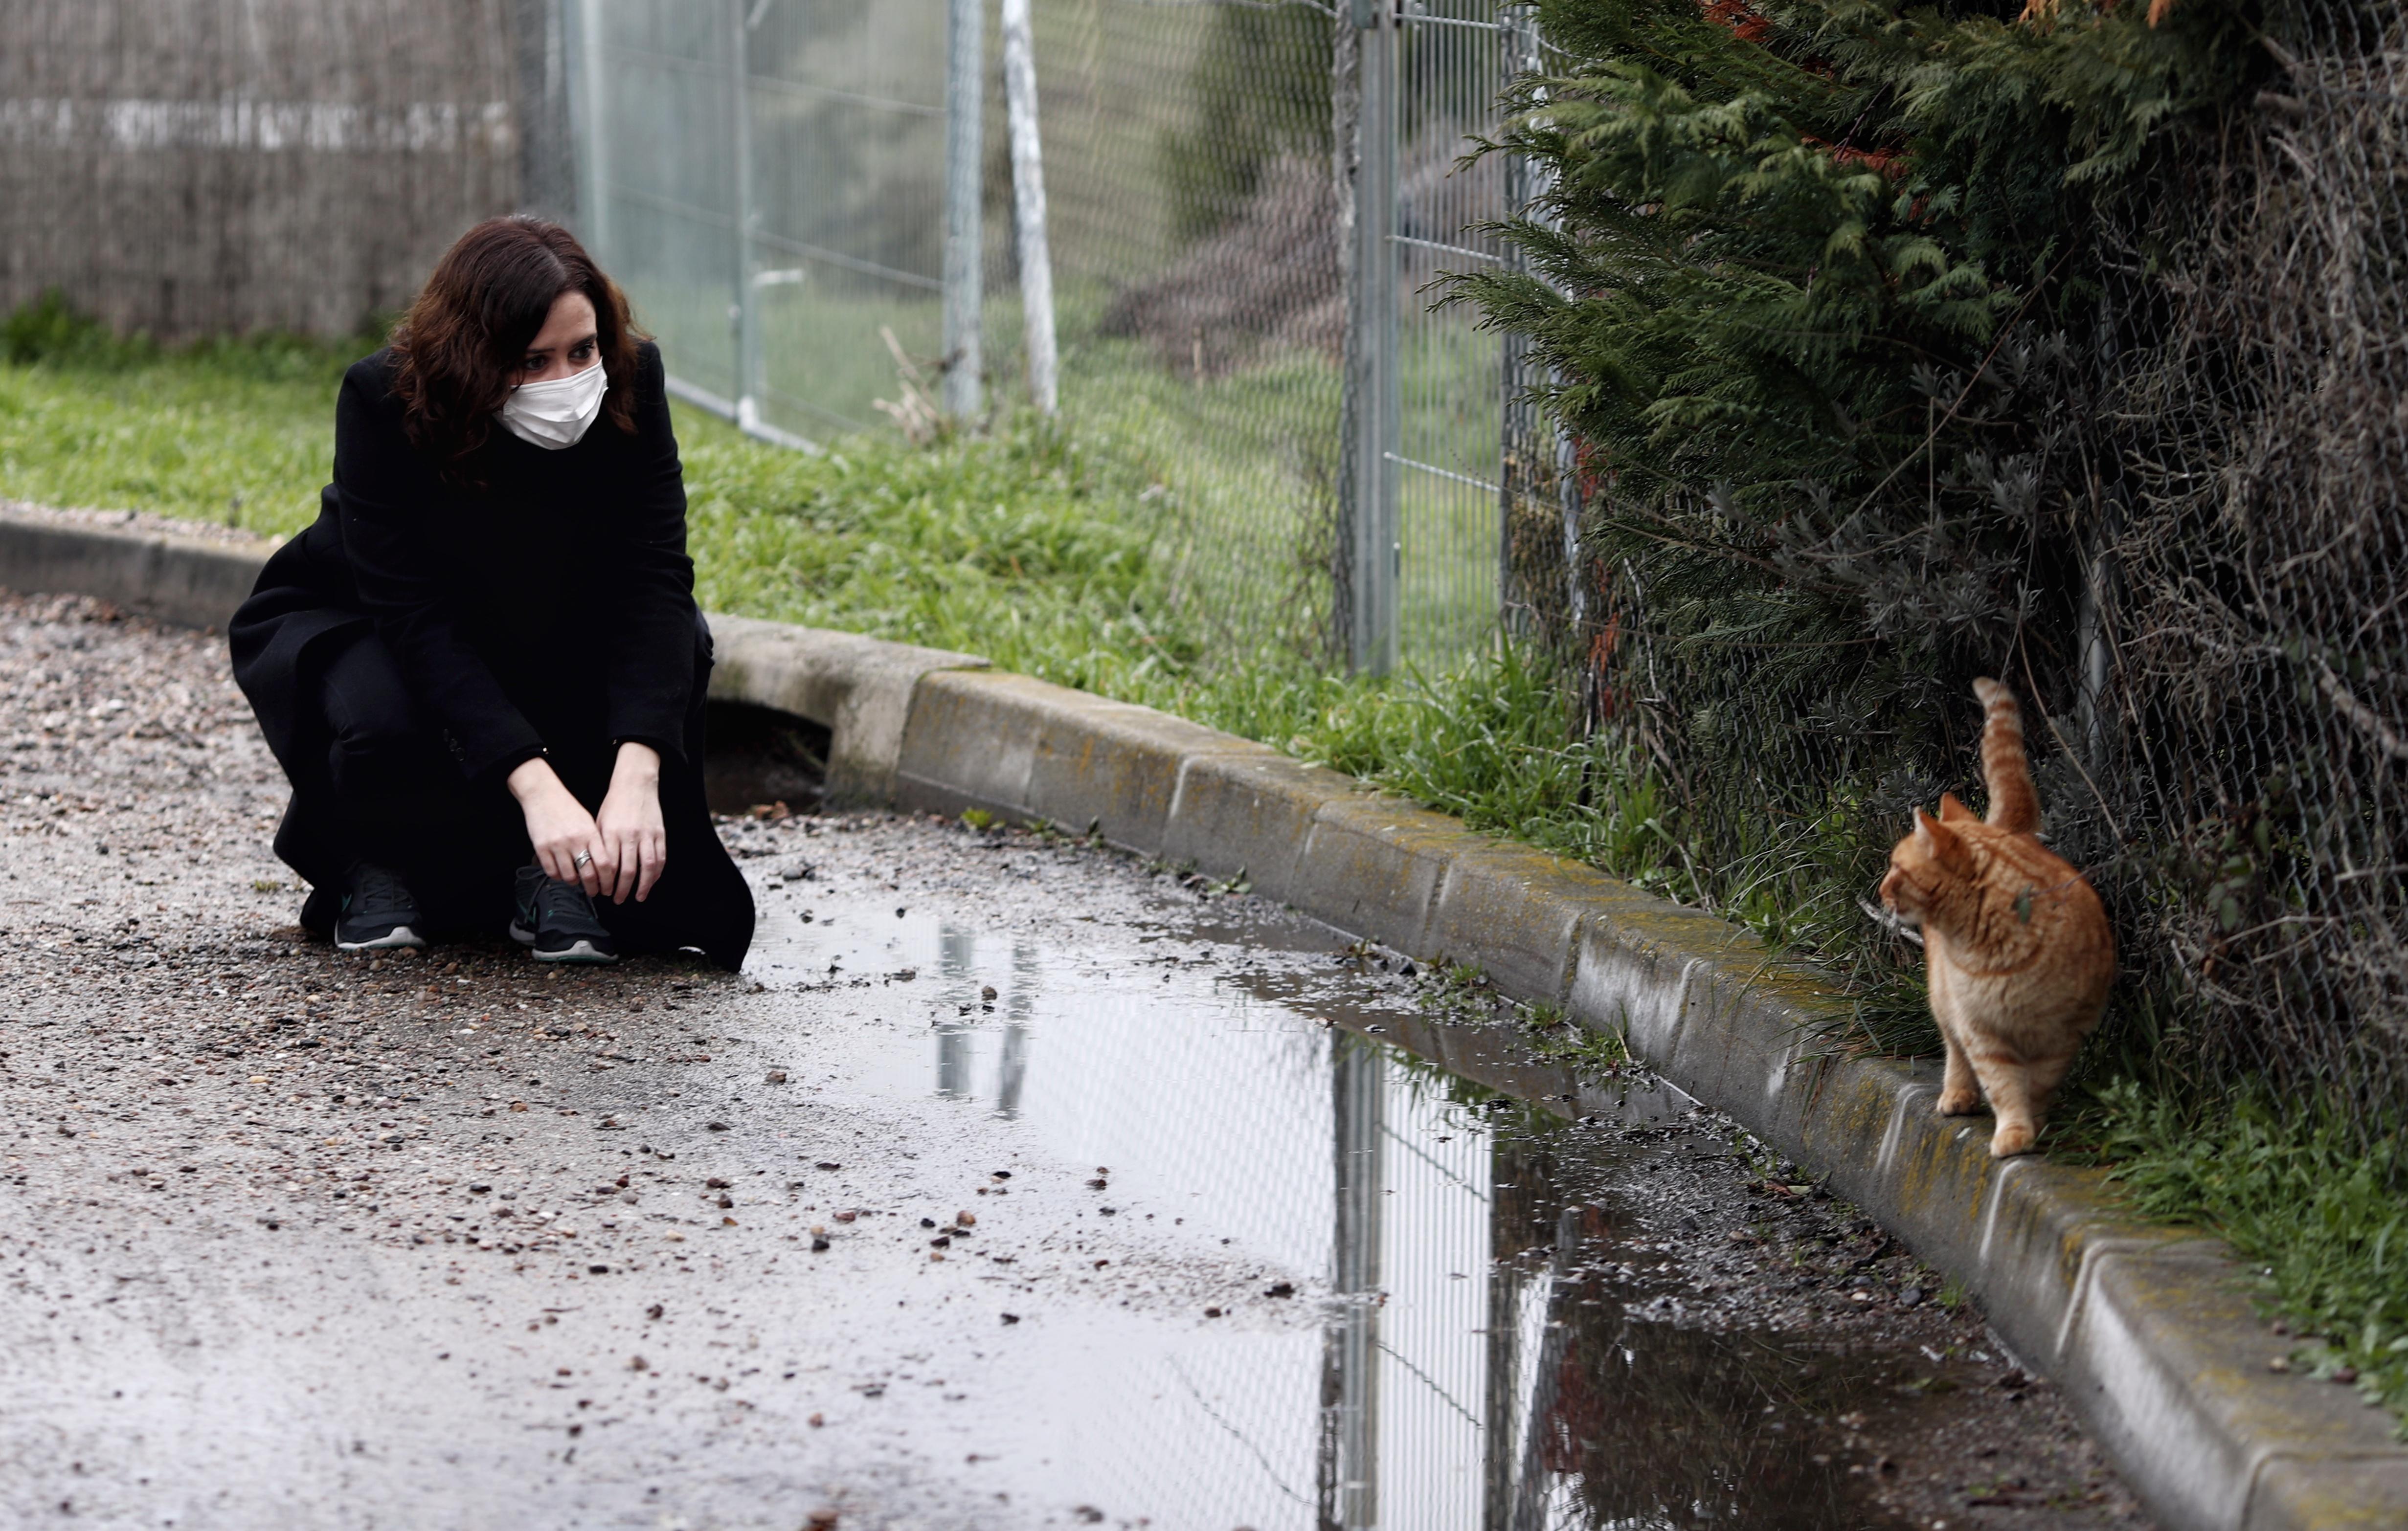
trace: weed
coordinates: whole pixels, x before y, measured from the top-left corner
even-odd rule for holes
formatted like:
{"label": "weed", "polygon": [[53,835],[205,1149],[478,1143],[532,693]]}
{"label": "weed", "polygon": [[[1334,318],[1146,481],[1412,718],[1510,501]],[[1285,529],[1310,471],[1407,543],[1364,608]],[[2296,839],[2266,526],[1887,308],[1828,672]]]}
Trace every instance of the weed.
{"label": "weed", "polygon": [[1490,988],[1486,975],[1478,968],[1441,957],[1423,970],[1418,980],[1416,1000],[1425,1012],[1440,1021],[1462,1023],[1483,1023],[1494,1020],[1508,1002]]}
{"label": "weed", "polygon": [[2125,1079],[2099,1087],[2082,1119],[2093,1132],[2092,1152],[2114,1165],[2112,1176],[2128,1189],[2138,1210],[2163,1221],[2203,1223],[2224,1237],[2255,1270],[2271,1307],[2301,1336],[2323,1340],[2315,1355],[2324,1376],[2350,1367],[2362,1395],[2397,1411],[2408,1408],[2408,1215],[2395,1191],[2408,1174],[2408,1148],[2398,1131],[2382,1136],[2334,1119],[2300,1121],[2261,1097],[2246,1096],[2208,1109],[2183,1103]]}
{"label": "weed", "polygon": [[1547,1026],[1533,1025],[1526,1018],[1525,1030],[1532,1052],[1542,1060],[1569,1065],[1578,1073],[1616,1069],[1628,1063],[1631,1058],[1620,1035],[1594,1030],[1562,1019]]}
{"label": "weed", "polygon": [[1625,1037],[1620,1032],[1594,1029],[1580,1024],[1556,1005],[1542,1002],[1520,1007],[1520,1022],[1535,1053],[1544,1059],[1570,1064],[1581,1069],[1615,1068],[1631,1061]]}

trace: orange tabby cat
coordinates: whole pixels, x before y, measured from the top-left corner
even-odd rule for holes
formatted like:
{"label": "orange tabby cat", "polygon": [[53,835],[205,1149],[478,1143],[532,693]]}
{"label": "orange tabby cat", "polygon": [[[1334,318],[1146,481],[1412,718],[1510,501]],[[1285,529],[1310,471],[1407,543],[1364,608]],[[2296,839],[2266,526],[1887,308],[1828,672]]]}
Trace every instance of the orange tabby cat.
{"label": "orange tabby cat", "polygon": [[1880,892],[1884,904],[1924,935],[1930,1006],[1947,1049],[1940,1114],[1971,1114],[1986,1094],[1997,1122],[1990,1151],[1999,1158],[2033,1150],[2046,1110],[2084,1037],[2099,1022],[2114,972],[2114,939],[2101,904],[2083,876],[2035,838],[2040,808],[2028,767],[2018,704],[2006,688],[1986,678],[1973,683],[1986,712],[1980,753],[1990,800],[1986,821],[1978,821],[1951,794],[1942,794],[1937,820],[1916,808],[1914,829],[1895,847]]}

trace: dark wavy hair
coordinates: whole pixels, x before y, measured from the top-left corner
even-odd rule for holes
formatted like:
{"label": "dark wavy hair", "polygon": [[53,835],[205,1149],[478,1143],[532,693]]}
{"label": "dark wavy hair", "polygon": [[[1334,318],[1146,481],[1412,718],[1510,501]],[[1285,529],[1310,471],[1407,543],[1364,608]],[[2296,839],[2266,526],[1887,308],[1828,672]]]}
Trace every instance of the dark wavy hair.
{"label": "dark wavy hair", "polygon": [[602,417],[622,434],[635,431],[637,344],[643,336],[633,323],[624,295],[566,228],[539,218],[514,215],[486,220],[468,230],[446,251],[391,337],[394,393],[402,403],[407,437],[451,480],[473,487],[481,479],[469,461],[491,438],[494,416],[512,386],[510,375],[558,298],[570,292],[583,292],[595,308],[598,353],[609,384]]}

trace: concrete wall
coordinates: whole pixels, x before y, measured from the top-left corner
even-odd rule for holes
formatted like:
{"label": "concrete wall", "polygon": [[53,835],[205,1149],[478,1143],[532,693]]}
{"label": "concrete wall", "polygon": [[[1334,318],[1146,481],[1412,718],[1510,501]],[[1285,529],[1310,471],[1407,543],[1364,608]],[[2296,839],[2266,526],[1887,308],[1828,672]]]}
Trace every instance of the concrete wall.
{"label": "concrete wall", "polygon": [[172,337],[269,328],[338,334],[408,303],[441,249],[477,218],[522,207],[566,214],[573,202],[566,125],[566,55],[554,0],[8,0],[0,30],[0,311],[55,288],[116,326]]}

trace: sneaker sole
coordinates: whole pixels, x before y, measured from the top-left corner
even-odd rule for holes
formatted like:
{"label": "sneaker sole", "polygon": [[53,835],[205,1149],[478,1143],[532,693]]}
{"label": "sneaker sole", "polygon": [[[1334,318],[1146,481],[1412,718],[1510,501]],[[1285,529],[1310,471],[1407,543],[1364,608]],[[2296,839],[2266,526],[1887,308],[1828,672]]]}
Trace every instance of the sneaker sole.
{"label": "sneaker sole", "polygon": [[407,924],[397,926],[382,936],[366,941],[345,941],[338,938],[334,943],[337,951],[351,952],[408,949],[424,949],[430,943]]}
{"label": "sneaker sole", "polygon": [[586,940],[580,938],[566,950],[555,952],[530,949],[530,957],[538,962],[602,965],[613,964],[619,960],[618,952],[599,950]]}
{"label": "sneaker sole", "polygon": [[531,959],[541,962],[607,965],[620,960],[618,952],[599,950],[587,939],[580,938],[567,948],[555,952],[536,949],[537,934],[513,921],[508,932],[514,941],[528,948]]}

